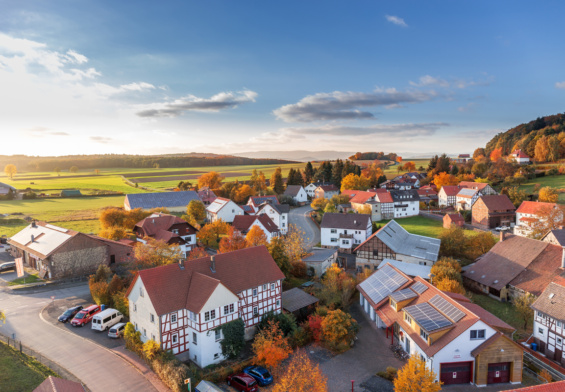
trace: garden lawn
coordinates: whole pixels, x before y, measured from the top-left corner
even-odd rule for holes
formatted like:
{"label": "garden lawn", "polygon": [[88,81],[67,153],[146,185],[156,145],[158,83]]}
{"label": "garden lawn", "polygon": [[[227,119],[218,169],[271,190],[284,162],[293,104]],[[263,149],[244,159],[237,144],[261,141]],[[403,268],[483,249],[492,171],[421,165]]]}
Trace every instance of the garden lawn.
{"label": "garden lawn", "polygon": [[[410,233],[413,234],[429,237],[438,238],[444,230],[442,221],[435,220],[418,215],[418,216],[402,218],[395,218],[394,220]],[[464,233],[468,236],[473,236],[479,233],[471,230],[464,230]],[[383,220],[376,223],[382,227],[390,220]]]}
{"label": "garden lawn", "polygon": [[480,306],[516,329],[519,334],[528,335],[532,333],[532,329],[533,327],[532,322],[529,322],[526,330],[523,329],[524,325],[524,321],[520,317],[511,303],[499,301],[486,295],[474,293],[472,295],[472,302]]}
{"label": "garden lawn", "polygon": [[533,179],[524,184],[519,187],[521,190],[525,190],[528,194],[532,194],[535,184],[540,184],[542,188],[548,186],[557,189],[563,189],[564,193],[559,193],[559,197],[558,202],[565,205],[565,175],[555,175],[553,176],[547,176]]}
{"label": "garden lawn", "polygon": [[56,376],[58,375],[34,359],[13,349],[0,341],[0,391],[5,392],[31,392],[45,380],[49,375]]}
{"label": "garden lawn", "polygon": [[[384,172],[384,173],[387,178],[387,179],[391,179],[399,175],[406,173],[408,171],[402,170],[399,173],[398,169],[399,165],[397,164],[398,165],[389,166]],[[429,158],[427,159],[407,159],[400,163],[400,165],[402,165],[407,162],[411,161],[415,163],[416,168],[416,172],[420,166],[427,168],[427,167],[429,163]]]}
{"label": "garden lawn", "polygon": [[13,286],[18,285],[40,282],[44,281],[41,279],[36,275],[30,274],[20,278],[15,279],[9,282],[8,283],[9,286]]}

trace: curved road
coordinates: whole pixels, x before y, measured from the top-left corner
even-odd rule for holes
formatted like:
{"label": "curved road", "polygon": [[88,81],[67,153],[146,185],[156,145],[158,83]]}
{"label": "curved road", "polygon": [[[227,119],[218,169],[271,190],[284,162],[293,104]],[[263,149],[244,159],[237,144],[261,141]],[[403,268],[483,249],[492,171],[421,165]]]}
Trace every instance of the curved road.
{"label": "curved road", "polygon": [[56,299],[67,298],[86,295],[89,290],[87,285],[78,286],[28,294],[15,294],[6,288],[4,283],[0,278],[0,308],[6,312],[6,324],[0,326],[2,333],[11,336],[14,332],[17,340],[61,365],[76,376],[93,392],[124,391],[157,391],[151,383],[128,363],[99,345],[58,328],[40,319],[39,314],[43,307],[50,303],[53,295]]}
{"label": "curved road", "polygon": [[320,243],[321,239],[320,229],[318,227],[309,217],[309,213],[313,211],[309,204],[305,206],[291,209],[289,213],[289,224],[293,224],[302,230],[305,234],[304,236],[307,243],[306,247],[308,251],[313,247]]}

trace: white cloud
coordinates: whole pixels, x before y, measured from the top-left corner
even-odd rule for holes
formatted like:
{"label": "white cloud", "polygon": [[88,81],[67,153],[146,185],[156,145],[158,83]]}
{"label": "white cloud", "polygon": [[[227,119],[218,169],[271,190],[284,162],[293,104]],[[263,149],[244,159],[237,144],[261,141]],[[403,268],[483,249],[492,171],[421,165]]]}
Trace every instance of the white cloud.
{"label": "white cloud", "polygon": [[408,27],[408,26],[402,18],[395,16],[390,15],[386,15],[385,17],[387,21],[388,21],[396,25],[403,27]]}
{"label": "white cloud", "polygon": [[444,87],[449,87],[449,82],[446,81],[446,80],[428,75],[426,75],[419,78],[419,82],[411,82],[409,83],[413,86],[422,87],[437,86]]}
{"label": "white cloud", "polygon": [[377,135],[387,137],[407,137],[428,136],[432,135],[440,128],[448,126],[448,123],[407,123],[405,124],[379,124],[363,127],[328,124],[318,127],[300,127],[284,128],[280,131],[294,136],[299,135],[332,136],[345,137],[358,136]]}
{"label": "white cloud", "polygon": [[375,119],[374,113],[358,109],[364,107],[372,107],[383,106],[389,108],[393,108],[405,103],[416,103],[428,101],[434,99],[437,95],[433,92],[409,91],[399,91],[394,88],[377,88],[374,92],[370,93],[354,92],[345,92],[337,91],[330,93],[319,93],[307,96],[302,99],[297,103],[283,106],[273,111],[276,117],[286,122],[306,122],[334,120]]}
{"label": "white cloud", "polygon": [[555,83],[555,87],[559,89],[565,89],[565,81],[561,82],[557,82]]}

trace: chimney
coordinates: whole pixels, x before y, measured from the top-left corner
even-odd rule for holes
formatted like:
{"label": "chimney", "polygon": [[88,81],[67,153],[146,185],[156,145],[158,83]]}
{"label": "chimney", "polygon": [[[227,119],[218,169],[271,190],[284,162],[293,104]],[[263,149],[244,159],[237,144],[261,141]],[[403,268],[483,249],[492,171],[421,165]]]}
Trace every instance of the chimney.
{"label": "chimney", "polygon": [[354,224],[356,225],[357,224],[357,220],[354,220]]}
{"label": "chimney", "polygon": [[565,269],[565,247],[563,247],[562,256],[561,268],[564,269]]}
{"label": "chimney", "polygon": [[210,261],[211,259],[211,263],[210,268],[213,274],[214,273],[216,272],[215,267],[215,257],[216,256],[212,255]]}
{"label": "chimney", "polygon": [[505,231],[501,230],[499,234],[499,238],[500,242],[504,241],[505,237]]}
{"label": "chimney", "polygon": [[31,236],[31,242],[33,243],[34,242],[34,238],[35,238],[33,234]]}
{"label": "chimney", "polygon": [[181,270],[184,270],[184,266],[185,262],[184,259],[179,259],[179,266]]}
{"label": "chimney", "polygon": [[33,228],[37,228],[36,221],[34,220],[36,219],[32,220],[31,227]]}

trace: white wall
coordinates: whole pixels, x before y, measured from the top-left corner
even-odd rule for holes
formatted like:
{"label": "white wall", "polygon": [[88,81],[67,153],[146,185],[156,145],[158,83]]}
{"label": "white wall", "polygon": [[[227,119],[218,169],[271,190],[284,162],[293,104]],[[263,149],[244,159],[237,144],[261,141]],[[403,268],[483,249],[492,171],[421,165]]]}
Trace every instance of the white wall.
{"label": "white wall", "polygon": [[[371,234],[371,230],[360,230],[323,228],[321,230],[321,245],[331,247],[338,247],[340,243],[340,239],[339,238],[340,234],[351,234],[355,237],[349,240],[353,241],[352,247],[355,247],[360,244],[368,238]],[[332,230],[335,230],[335,233],[332,233]],[[333,238],[336,241],[332,241]]]}
{"label": "white wall", "polygon": [[233,223],[234,217],[237,215],[244,215],[244,210],[232,201],[230,201],[215,214],[213,214],[207,211],[208,220],[212,222],[218,219],[222,219],[224,221],[228,223]]}
{"label": "white wall", "polygon": [[267,214],[279,229],[282,234],[286,234],[288,230],[288,213],[279,214],[272,206],[266,205],[260,210],[259,214]]}
{"label": "white wall", "polygon": [[397,202],[400,204],[405,205],[407,204],[408,206],[404,208],[394,207],[394,217],[397,218],[401,217],[414,216],[419,214],[419,201],[410,201],[406,202]]}
{"label": "white wall", "polygon": [[[150,339],[154,334],[155,338],[155,342],[161,343],[160,326],[160,319],[156,312],[143,284],[142,279],[138,278],[135,283],[133,288],[128,296],[130,320],[134,326],[137,324],[137,330],[141,332],[141,340],[144,342]],[[151,322],[151,313],[154,317],[154,322]],[[140,295],[142,291],[143,296]]]}
{"label": "white wall", "polygon": [[299,191],[295,197],[294,196],[294,200],[298,203],[307,202],[308,200],[307,194],[305,190],[301,187]]}

